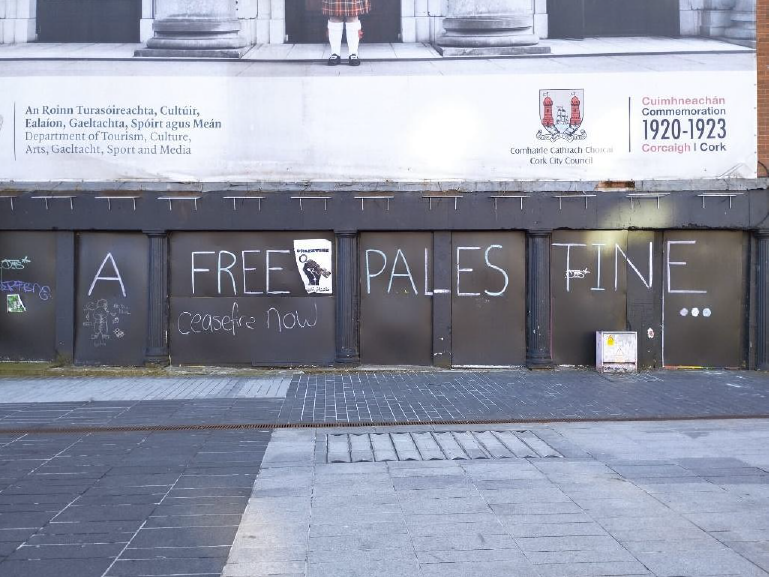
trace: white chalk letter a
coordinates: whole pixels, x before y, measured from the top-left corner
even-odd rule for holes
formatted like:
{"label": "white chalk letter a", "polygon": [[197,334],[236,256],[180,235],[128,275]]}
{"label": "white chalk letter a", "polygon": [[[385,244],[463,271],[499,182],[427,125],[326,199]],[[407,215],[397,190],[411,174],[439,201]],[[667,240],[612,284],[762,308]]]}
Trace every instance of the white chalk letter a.
{"label": "white chalk letter a", "polygon": [[[88,292],[88,296],[91,296],[97,281],[116,281],[120,283],[120,285],[123,297],[126,297],[126,290],[119,270],[111,253],[107,253],[107,254],[93,279]],[[109,277],[107,276],[100,276],[108,260],[110,260],[116,276]]]}

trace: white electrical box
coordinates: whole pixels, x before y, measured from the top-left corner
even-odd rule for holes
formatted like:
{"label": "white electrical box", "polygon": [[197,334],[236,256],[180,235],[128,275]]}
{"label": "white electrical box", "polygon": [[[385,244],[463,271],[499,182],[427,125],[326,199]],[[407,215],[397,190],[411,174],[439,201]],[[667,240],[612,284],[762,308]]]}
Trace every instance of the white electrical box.
{"label": "white electrical box", "polygon": [[637,372],[637,333],[629,331],[596,331],[596,369],[600,372]]}

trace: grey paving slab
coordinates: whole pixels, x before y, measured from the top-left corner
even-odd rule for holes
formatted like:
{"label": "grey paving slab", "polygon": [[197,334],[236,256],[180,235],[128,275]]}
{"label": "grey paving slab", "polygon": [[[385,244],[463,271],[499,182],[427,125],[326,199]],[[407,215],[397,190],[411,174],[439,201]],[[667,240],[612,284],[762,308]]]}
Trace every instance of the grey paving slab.
{"label": "grey paving slab", "polygon": [[[137,434],[85,433],[62,435],[58,441],[49,435],[23,435],[2,448],[12,450],[23,462],[26,455],[45,456],[35,467],[17,467],[12,485],[0,489],[0,526],[35,525],[32,529],[0,529],[0,542],[14,544],[11,550],[0,549],[0,575],[69,575],[102,577],[106,575],[219,574],[226,560],[226,552],[211,556],[207,541],[229,549],[269,438],[269,432],[255,430],[241,432],[213,431],[182,436],[177,433],[145,432]],[[233,450],[244,443],[251,443],[251,468],[225,478],[238,477],[243,488],[233,493],[233,488],[209,488],[185,489],[186,479],[217,478],[216,474],[201,474],[196,455],[207,450],[220,451]],[[216,516],[196,515],[201,506],[217,510]],[[33,503],[44,504],[45,512],[25,510]]]}
{"label": "grey paving slab", "polygon": [[[337,423],[446,423],[479,419],[504,422],[550,420],[630,419],[769,415],[769,381],[763,373],[740,372],[741,389],[728,386],[735,375],[720,371],[656,372],[637,377],[630,387],[626,378],[579,370],[534,373],[524,370],[476,371],[432,371],[292,373],[263,378],[265,385],[261,389],[246,377],[209,377],[203,390],[191,377],[116,379],[100,377],[33,378],[21,383],[8,377],[0,379],[0,429],[90,426],[136,427],[157,425],[286,424]],[[601,442],[603,432],[600,426],[588,428],[569,438],[552,429],[543,428],[544,438],[532,424],[529,449],[542,458],[554,458],[556,453],[570,458],[611,457],[617,460],[638,454],[639,445],[621,433],[614,436],[612,445],[603,447],[605,454],[591,450],[591,441]],[[670,468],[635,469],[636,478],[680,478],[696,473],[666,458],[670,456],[691,455],[700,431],[694,426],[679,432],[659,431],[654,454],[647,454],[645,461],[661,458]],[[451,449],[455,459],[458,445],[462,453],[475,460],[489,456],[489,451],[474,436],[455,429]],[[521,426],[499,425],[511,447],[489,437],[488,442],[502,458],[524,450],[514,438],[526,443]],[[735,484],[734,477],[747,476],[743,466],[734,471],[712,472],[711,477],[723,476],[723,484]],[[762,451],[749,447],[737,447],[738,456],[761,461]],[[280,460],[290,467],[303,458],[287,446]],[[415,445],[403,442],[404,459],[419,453]],[[428,432],[418,428],[390,429],[389,433]],[[452,428],[449,424],[437,425],[430,433],[443,432]],[[0,448],[0,461],[6,449],[13,455],[13,442]],[[361,434],[367,430],[349,430],[341,432]],[[280,387],[274,384],[270,379],[281,379]],[[758,480],[766,476],[753,470]],[[767,441],[766,431],[757,435]],[[718,457],[710,452],[702,457]]]}

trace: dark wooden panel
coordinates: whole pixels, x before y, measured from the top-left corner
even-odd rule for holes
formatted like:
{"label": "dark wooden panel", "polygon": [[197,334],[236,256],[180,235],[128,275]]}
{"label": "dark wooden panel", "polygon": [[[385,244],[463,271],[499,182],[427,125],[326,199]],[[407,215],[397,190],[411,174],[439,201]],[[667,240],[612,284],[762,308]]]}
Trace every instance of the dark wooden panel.
{"label": "dark wooden panel", "polygon": [[[321,0],[286,0],[286,31],[289,43],[324,43],[328,42],[327,33],[327,26],[328,18],[322,15],[321,8]],[[372,3],[372,9],[370,13],[361,17],[363,33],[362,42],[375,43],[399,42],[400,36],[400,2],[394,1],[374,1]]]}
{"label": "dark wooden panel", "polygon": [[663,286],[662,263],[663,232],[645,231],[628,231],[627,252],[627,312],[628,330],[637,332],[638,342],[638,368],[660,368],[662,364],[662,290]]}
{"label": "dark wooden panel", "polygon": [[78,256],[76,306],[75,362],[80,364],[143,365],[146,346],[147,328],[149,245],[147,237],[142,234],[98,233],[80,233],[78,237]]}
{"label": "dark wooden panel", "polygon": [[627,255],[627,231],[555,231],[552,236],[551,259],[551,274],[553,358],[557,364],[595,365],[595,331],[626,330],[626,292],[627,280],[626,267],[621,256],[615,260],[615,252],[617,245]]}
{"label": "dark wooden panel", "polygon": [[366,364],[387,364],[432,365],[432,307],[431,296],[426,293],[432,293],[432,233],[365,233],[360,236],[361,304],[361,361]]}
{"label": "dark wooden panel", "polygon": [[197,298],[173,297],[171,301],[171,323],[170,346],[172,362],[180,364],[251,364],[258,365],[309,364],[328,365],[334,362],[335,354],[334,325],[335,299],[327,297],[301,297]]}
{"label": "dark wooden panel", "polygon": [[326,232],[255,232],[243,233],[207,232],[203,233],[178,233],[171,236],[171,317],[170,346],[172,362],[184,364],[332,364],[335,356],[335,299],[333,295],[312,295],[307,292],[294,256],[294,239],[322,239],[330,242],[333,248],[334,235]]}
{"label": "dark wooden panel", "polygon": [[512,365],[525,363],[525,237],[522,232],[457,232],[453,234],[452,274],[453,278],[452,313],[452,357],[454,365]]}
{"label": "dark wooden panel", "polygon": [[0,360],[51,360],[55,356],[56,238],[55,233],[23,232],[6,232],[0,234]]}
{"label": "dark wooden panel", "polygon": [[139,34],[141,14],[141,0],[37,0],[37,19],[38,37],[41,42],[97,42],[106,43],[139,42]]}
{"label": "dark wooden panel", "polygon": [[744,259],[745,233],[730,231],[670,231],[665,233],[664,340],[664,359],[667,366],[744,367],[743,339],[746,316],[746,273]]}

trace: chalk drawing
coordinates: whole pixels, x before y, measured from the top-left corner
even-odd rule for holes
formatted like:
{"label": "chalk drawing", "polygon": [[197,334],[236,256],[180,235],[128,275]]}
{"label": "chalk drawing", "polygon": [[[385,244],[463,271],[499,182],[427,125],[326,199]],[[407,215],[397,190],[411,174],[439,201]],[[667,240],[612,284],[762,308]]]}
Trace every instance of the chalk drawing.
{"label": "chalk drawing", "polygon": [[695,307],[691,309],[691,313],[692,317],[699,317],[700,312],[699,308]]}
{"label": "chalk drawing", "polygon": [[583,279],[591,272],[586,268],[583,270],[566,270],[566,279]]}
{"label": "chalk drawing", "polygon": [[90,339],[94,347],[98,348],[107,345],[113,335],[117,338],[123,338],[126,332],[114,326],[120,323],[121,317],[130,315],[130,309],[126,305],[114,302],[111,306],[107,299],[99,299],[96,301],[92,301],[85,304],[83,308],[85,319],[82,326],[90,329]]}
{"label": "chalk drawing", "polygon": [[679,313],[682,317],[684,317],[688,316],[689,312],[690,311],[686,308],[682,308]]}
{"label": "chalk drawing", "polygon": [[702,312],[703,317],[709,318],[711,316],[712,312],[710,308],[704,308]]}
{"label": "chalk drawing", "polygon": [[20,259],[4,259],[0,261],[0,269],[5,270],[22,270],[26,267],[25,265],[32,263],[27,256]]}

